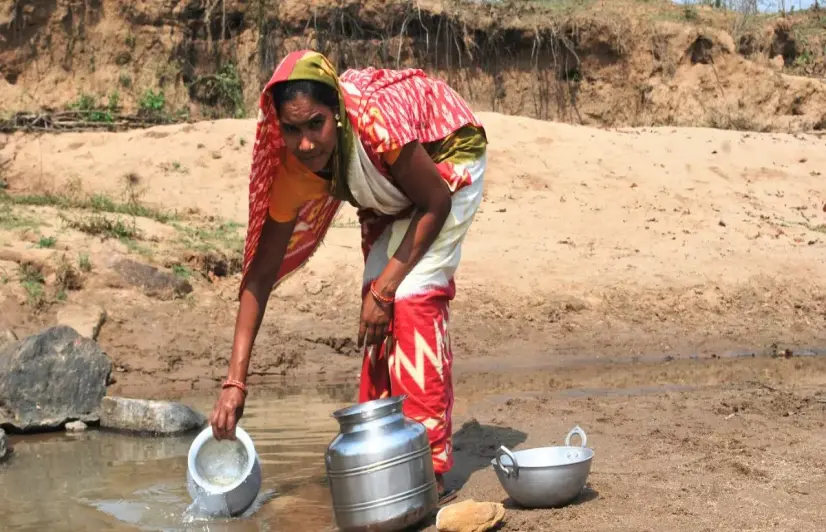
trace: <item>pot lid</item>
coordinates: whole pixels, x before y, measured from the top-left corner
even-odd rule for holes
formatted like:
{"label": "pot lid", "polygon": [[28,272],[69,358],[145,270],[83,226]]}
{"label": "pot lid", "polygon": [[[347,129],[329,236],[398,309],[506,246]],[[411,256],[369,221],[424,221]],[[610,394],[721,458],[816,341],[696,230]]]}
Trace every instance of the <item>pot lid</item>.
{"label": "pot lid", "polygon": [[403,402],[406,398],[406,395],[402,395],[369,401],[351,406],[336,411],[331,415],[337,419],[340,424],[351,424],[360,423],[380,418],[401,411]]}

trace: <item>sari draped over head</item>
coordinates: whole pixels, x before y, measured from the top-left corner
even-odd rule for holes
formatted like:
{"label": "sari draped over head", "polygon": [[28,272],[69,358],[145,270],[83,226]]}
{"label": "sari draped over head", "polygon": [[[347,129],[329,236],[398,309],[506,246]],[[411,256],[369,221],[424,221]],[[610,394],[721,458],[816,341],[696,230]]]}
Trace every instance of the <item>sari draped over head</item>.
{"label": "sari draped over head", "polygon": [[[291,53],[283,59],[261,93],[249,185],[249,219],[245,244],[242,279],[239,294],[243,292],[268,214],[270,195],[279,193],[277,171],[287,155],[287,148],[280,130],[271,90],[276,83],[294,80],[314,80],[332,87],[339,96],[339,114],[341,126],[337,128],[338,141],[331,163],[332,178],[329,196],[309,201],[301,208],[276,280],[276,286],[308,260],[323,239],[343,201],[356,206],[362,215],[366,210],[385,218],[399,215],[409,209],[411,203],[394,184],[381,154],[397,150],[415,139],[425,144],[443,139],[465,125],[482,126],[459,95],[441,81],[429,78],[420,69],[394,70],[376,69],[348,70],[339,77],[330,63],[322,54],[307,50]],[[447,161],[434,161],[452,193],[470,183],[471,174]],[[362,238],[366,238],[368,232],[363,223]]]}

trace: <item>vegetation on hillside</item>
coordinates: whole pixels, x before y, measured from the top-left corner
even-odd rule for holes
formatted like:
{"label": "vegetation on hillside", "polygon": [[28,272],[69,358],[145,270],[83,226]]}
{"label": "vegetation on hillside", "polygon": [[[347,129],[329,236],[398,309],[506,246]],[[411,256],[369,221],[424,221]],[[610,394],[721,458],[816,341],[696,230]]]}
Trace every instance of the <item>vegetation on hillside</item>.
{"label": "vegetation on hillside", "polygon": [[[680,64],[660,64],[666,47],[707,45],[684,44],[667,23],[699,33],[717,31],[731,36],[734,53],[759,65],[778,65],[781,72],[815,78],[826,76],[826,13],[817,8],[803,11],[782,8],[774,14],[759,10],[758,0],[704,0],[679,3],[663,0],[515,0],[467,4],[464,0],[391,0],[387,1],[319,0],[311,12],[298,0],[194,0],[176,8],[159,1],[119,4],[118,10],[106,10],[86,2],[59,3],[51,12],[33,0],[14,0],[7,22],[0,21],[0,72],[8,83],[2,105],[7,116],[2,129],[35,128],[130,127],[192,119],[254,116],[259,91],[279,59],[292,50],[309,47],[327,52],[339,69],[369,65],[396,68],[417,66],[449,79],[479,108],[596,125],[681,123],[649,109],[614,115],[588,105],[604,95],[598,85],[607,83],[631,105],[646,94],[645,79],[662,71],[672,77]],[[60,65],[37,67],[48,72],[46,79],[30,75],[36,58],[57,60]],[[48,103],[33,97],[35,86],[52,83],[57,87]],[[97,27],[105,16],[111,19],[104,35]],[[716,125],[709,110],[701,119],[704,125]],[[710,48],[726,49],[710,37]],[[802,127],[811,128],[819,119],[811,118]],[[791,107],[781,104],[777,113],[784,114]],[[628,86],[615,87],[626,78]],[[73,72],[68,79],[61,72]]]}

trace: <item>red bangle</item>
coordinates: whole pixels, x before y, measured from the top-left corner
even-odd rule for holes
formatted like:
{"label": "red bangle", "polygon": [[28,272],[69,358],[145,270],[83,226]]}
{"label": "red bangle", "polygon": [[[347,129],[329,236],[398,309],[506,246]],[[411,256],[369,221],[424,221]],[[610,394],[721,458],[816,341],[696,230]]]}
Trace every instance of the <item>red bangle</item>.
{"label": "red bangle", "polygon": [[375,289],[375,279],[370,286],[370,291],[373,297],[381,304],[390,305],[394,303],[394,298],[390,298],[384,297],[378,293]]}
{"label": "red bangle", "polygon": [[222,385],[222,390],[231,387],[235,387],[239,389],[245,394],[245,398],[248,392],[246,385],[242,382],[234,379],[226,379]]}

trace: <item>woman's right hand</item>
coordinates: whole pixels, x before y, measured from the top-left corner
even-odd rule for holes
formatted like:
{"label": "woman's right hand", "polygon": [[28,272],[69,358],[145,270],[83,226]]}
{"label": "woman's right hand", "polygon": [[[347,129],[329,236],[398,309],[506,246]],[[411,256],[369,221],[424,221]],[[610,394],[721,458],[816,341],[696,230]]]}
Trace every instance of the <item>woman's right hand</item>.
{"label": "woman's right hand", "polygon": [[[285,223],[279,223],[267,216],[262,230],[257,252],[248,272],[248,281],[241,293],[231,356],[227,376],[230,380],[243,381],[248,374],[250,358],[252,347],[263,317],[266,305],[274,284],[297,220]],[[245,399],[244,390],[233,386],[223,388],[209,419],[215,439],[235,439],[235,427],[243,414]]]}
{"label": "woman's right hand", "polygon": [[245,400],[245,395],[243,391],[236,387],[228,387],[223,389],[215,405],[210,418],[210,422],[214,437],[219,440],[228,439],[235,440],[235,428],[237,423],[243,415]]}

